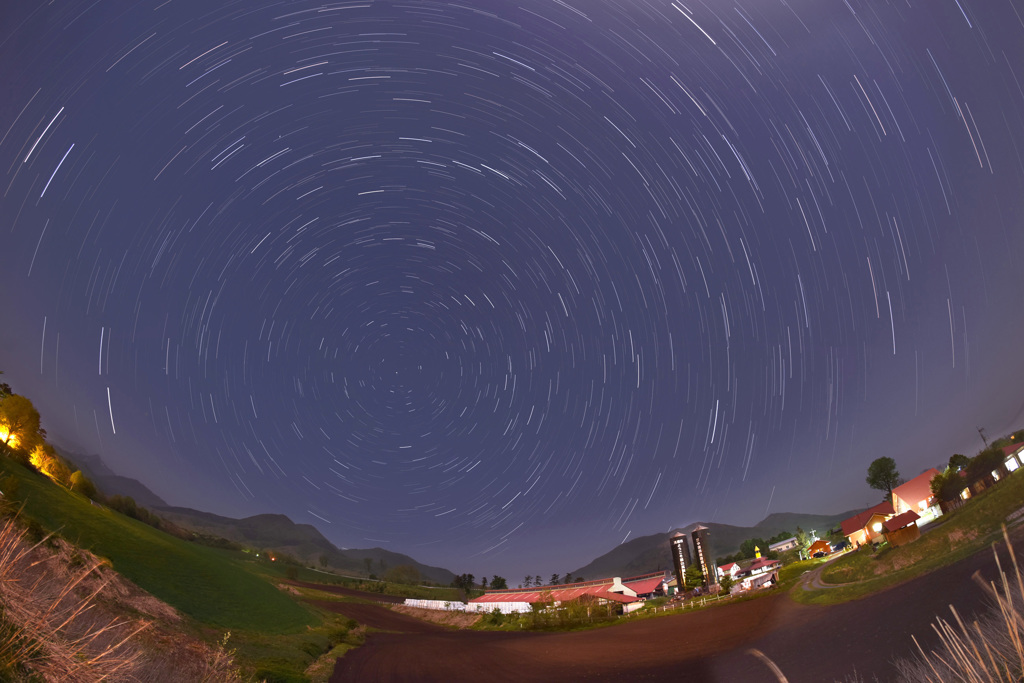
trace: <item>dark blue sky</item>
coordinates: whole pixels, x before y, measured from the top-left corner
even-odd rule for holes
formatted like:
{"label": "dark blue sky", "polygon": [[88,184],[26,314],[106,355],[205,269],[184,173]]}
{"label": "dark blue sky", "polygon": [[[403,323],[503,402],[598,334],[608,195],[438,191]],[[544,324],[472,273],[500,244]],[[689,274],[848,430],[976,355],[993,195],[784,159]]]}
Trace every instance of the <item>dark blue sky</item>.
{"label": "dark blue sky", "polygon": [[172,503],[238,516],[274,510],[316,526],[343,548],[380,545],[453,570],[508,576],[570,570],[625,539],[701,519],[750,525],[772,511],[840,512],[878,499],[862,480],[869,461],[889,454],[908,478],[958,452],[979,450],[978,425],[993,435],[1020,425],[1024,280],[1024,21],[1010,0],[878,3],[853,0],[410,2],[55,1],[0,8],[0,288],[4,304],[0,365],[15,388],[35,400],[55,441],[102,454],[115,471],[136,477]]}

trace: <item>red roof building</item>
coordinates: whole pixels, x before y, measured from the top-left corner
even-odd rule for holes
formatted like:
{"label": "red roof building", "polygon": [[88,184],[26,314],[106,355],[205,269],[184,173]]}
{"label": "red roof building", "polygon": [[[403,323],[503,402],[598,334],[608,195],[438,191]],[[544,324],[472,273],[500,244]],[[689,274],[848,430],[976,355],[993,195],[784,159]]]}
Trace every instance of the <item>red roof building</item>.
{"label": "red roof building", "polygon": [[941,473],[936,468],[931,468],[907,482],[893,489],[892,494],[892,503],[894,510],[897,515],[913,510],[919,514],[934,504],[935,500],[930,488],[930,484],[933,478]]}
{"label": "red roof building", "polygon": [[728,576],[734,580],[741,572],[741,568],[739,564],[732,562],[717,568],[720,579]]}
{"label": "red roof building", "polygon": [[649,596],[660,590],[660,587],[664,580],[664,572],[659,572],[654,574],[631,578],[622,582],[625,587],[633,591],[637,597],[644,597]]}
{"label": "red roof building", "polygon": [[762,557],[755,560],[743,573],[747,576],[752,576],[776,570],[780,565],[780,561]]}
{"label": "red roof building", "polygon": [[1013,472],[1024,466],[1024,443],[1013,443],[1002,447],[1005,457],[1005,465],[1008,471]]}
{"label": "red roof building", "polygon": [[917,521],[920,517],[916,512],[911,510],[895,516],[883,523],[883,533],[887,542],[893,546],[903,545],[912,541],[920,537],[920,531],[917,525]]}
{"label": "red roof building", "polygon": [[869,543],[874,543],[881,535],[883,523],[895,514],[892,504],[888,502],[883,502],[841,522],[842,533],[847,537],[854,548]]}
{"label": "red roof building", "polygon": [[919,515],[912,510],[895,516],[883,523],[883,530],[887,532],[893,532],[904,528],[912,524],[916,525],[916,521],[919,519]]}
{"label": "red roof building", "polygon": [[819,539],[810,545],[807,552],[811,556],[818,552],[823,552],[828,555],[831,551],[831,546],[827,540]]}
{"label": "red roof building", "polygon": [[488,592],[469,601],[469,609],[489,611],[494,607],[502,608],[502,611],[524,611],[516,608],[504,609],[511,605],[527,605],[539,602],[563,603],[586,598],[597,599],[601,601],[625,604],[637,602],[644,596],[652,594],[658,590],[664,579],[664,571],[627,578],[625,581],[617,577],[577,583],[547,586],[529,589],[508,589]]}

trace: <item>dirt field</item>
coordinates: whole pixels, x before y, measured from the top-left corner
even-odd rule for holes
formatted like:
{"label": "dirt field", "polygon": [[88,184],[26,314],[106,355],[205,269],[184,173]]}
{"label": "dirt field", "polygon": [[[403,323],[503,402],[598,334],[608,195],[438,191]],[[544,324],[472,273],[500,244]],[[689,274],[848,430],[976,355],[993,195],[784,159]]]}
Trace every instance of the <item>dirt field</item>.
{"label": "dirt field", "polygon": [[346,588],[341,586],[324,584],[318,584],[300,581],[285,581],[285,583],[349,597],[352,597],[375,602],[383,602],[397,604],[404,604],[404,598],[376,593],[372,593]]}
{"label": "dirt field", "polygon": [[430,622],[459,629],[463,629],[471,627],[479,621],[483,615],[459,611],[447,611],[426,609],[401,605],[394,605],[391,610]]}
{"label": "dirt field", "polygon": [[364,623],[390,632],[369,634],[365,645],[339,659],[331,682],[366,681],[504,681],[649,680],[741,682],[777,682],[765,664],[749,653],[750,647],[761,650],[780,666],[790,683],[842,680],[856,671],[864,681],[886,681],[894,678],[893,658],[911,654],[913,633],[926,649],[935,641],[929,624],[940,612],[945,617],[952,602],[965,618],[983,606],[981,589],[970,579],[975,570],[992,579],[996,566],[989,549],[963,561],[866,599],[830,607],[796,605],[785,593],[702,611],[628,623],[610,628],[570,633],[512,633],[455,631],[419,621],[376,605],[357,605],[359,617],[347,604],[334,603],[338,610]]}

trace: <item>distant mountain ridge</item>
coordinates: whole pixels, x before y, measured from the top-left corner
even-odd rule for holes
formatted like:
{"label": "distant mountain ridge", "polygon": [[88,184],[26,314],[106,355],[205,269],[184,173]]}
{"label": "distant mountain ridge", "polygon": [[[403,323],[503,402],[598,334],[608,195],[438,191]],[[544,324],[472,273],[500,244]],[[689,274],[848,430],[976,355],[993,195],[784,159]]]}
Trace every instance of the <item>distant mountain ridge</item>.
{"label": "distant mountain ridge", "polygon": [[339,570],[364,574],[368,571],[366,560],[370,560],[369,571],[383,577],[389,569],[402,565],[414,566],[423,578],[447,586],[456,576],[448,569],[422,564],[409,556],[381,548],[359,549],[339,549],[310,524],[296,524],[284,514],[263,514],[237,519],[181,507],[164,507],[155,511],[162,517],[173,523],[197,532],[225,538],[248,546],[286,553],[314,567],[322,565],[321,558],[326,561],[326,566]]}
{"label": "distant mountain ridge", "polygon": [[757,537],[768,538],[785,531],[795,532],[797,525],[809,532],[815,530],[822,534],[843,520],[860,511],[856,510],[830,515],[791,513],[773,513],[753,526],[745,527],[709,522],[698,522],[667,532],[638,537],[616,547],[571,573],[589,579],[594,579],[615,576],[625,577],[672,568],[672,562],[669,545],[669,538],[678,531],[689,534],[698,523],[708,527],[711,554],[714,558],[736,553],[744,540]]}
{"label": "distant mountain ridge", "polygon": [[450,570],[423,564],[409,556],[381,548],[357,549],[339,549],[310,524],[297,524],[284,514],[262,514],[240,519],[231,518],[188,508],[172,506],[137,480],[115,474],[103,461],[99,455],[77,453],[62,447],[58,453],[77,467],[96,484],[97,488],[107,495],[130,496],[137,503],[176,525],[200,533],[227,539],[250,547],[286,553],[308,565],[317,567],[322,565],[321,558],[327,562],[325,567],[346,572],[368,574],[366,559],[370,559],[369,572],[382,577],[391,569],[401,565],[413,566],[418,570],[422,578],[443,585],[449,585],[456,576]]}
{"label": "distant mountain ridge", "polygon": [[170,505],[138,480],[115,474],[102,460],[99,455],[77,453],[60,446],[57,451],[62,457],[75,465],[102,491],[108,495],[118,495],[132,497],[137,504],[150,509],[164,507]]}

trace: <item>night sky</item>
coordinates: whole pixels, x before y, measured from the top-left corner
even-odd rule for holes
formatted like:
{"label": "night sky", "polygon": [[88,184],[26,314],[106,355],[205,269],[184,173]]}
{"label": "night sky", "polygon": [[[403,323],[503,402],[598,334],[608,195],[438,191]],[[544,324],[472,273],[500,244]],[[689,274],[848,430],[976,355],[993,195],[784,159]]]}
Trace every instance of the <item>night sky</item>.
{"label": "night sky", "polygon": [[20,0],[0,8],[0,367],[15,390],[33,399],[54,442],[101,455],[115,471],[138,478],[169,502],[234,516],[276,511],[317,527],[340,547],[382,546],[460,572],[509,577],[575,569],[625,539],[700,520],[748,524],[777,511],[836,513],[879,500],[863,481],[869,461],[888,454],[906,477],[982,447],[977,426],[993,437],[1022,424],[1024,239],[1024,11],[1012,0],[599,0],[287,2],[194,0]]}

